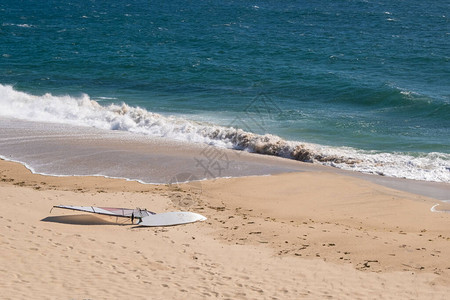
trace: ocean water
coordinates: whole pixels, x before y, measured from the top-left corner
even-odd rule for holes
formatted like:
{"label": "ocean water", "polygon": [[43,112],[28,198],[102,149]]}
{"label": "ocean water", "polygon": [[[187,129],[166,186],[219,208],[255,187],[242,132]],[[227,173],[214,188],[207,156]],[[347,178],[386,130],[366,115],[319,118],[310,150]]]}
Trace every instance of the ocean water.
{"label": "ocean water", "polygon": [[430,181],[450,182],[450,50],[449,1],[437,0],[431,3],[422,1],[349,0],[335,1],[171,1],[17,1],[5,0],[0,3],[0,116],[19,118],[25,121],[45,121],[132,132],[147,136],[201,143],[318,163],[362,172]]}

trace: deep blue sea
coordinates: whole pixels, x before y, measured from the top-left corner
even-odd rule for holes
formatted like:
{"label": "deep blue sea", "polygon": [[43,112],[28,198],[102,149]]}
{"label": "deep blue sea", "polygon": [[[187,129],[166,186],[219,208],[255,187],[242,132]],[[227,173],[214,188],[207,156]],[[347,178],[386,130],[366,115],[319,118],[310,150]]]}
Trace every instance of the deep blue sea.
{"label": "deep blue sea", "polygon": [[450,2],[446,0],[424,1],[353,0],[279,1],[145,1],[141,0],[113,1],[39,1],[1,0],[0,8],[0,114],[30,120],[43,120],[129,131],[227,147],[321,163],[371,173],[433,181],[450,182]]}

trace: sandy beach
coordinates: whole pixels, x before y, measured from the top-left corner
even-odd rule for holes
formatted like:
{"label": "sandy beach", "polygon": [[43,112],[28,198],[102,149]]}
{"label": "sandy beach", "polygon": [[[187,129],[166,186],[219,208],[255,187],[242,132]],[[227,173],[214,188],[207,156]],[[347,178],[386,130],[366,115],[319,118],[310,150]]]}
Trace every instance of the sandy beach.
{"label": "sandy beach", "polygon": [[450,299],[450,142],[449,1],[382,1],[23,1],[5,0],[0,2],[0,233],[0,300],[7,299],[157,299],[286,300],[315,299]]}
{"label": "sandy beach", "polygon": [[[347,299],[446,299],[450,290],[450,213],[429,211],[437,200],[380,186],[364,180],[330,172],[318,171],[214,180],[176,186],[143,184],[123,180],[98,177],[54,177],[33,174],[19,163],[0,161],[0,246],[2,250],[0,288],[3,299],[108,299],[126,297],[142,299],[179,299],[186,296],[192,299],[311,299],[324,298]],[[122,220],[56,209],[50,210],[52,206],[61,204],[74,205],[144,208],[157,212],[180,210],[195,211],[208,217],[207,221],[187,225],[161,228],[138,228]]]}

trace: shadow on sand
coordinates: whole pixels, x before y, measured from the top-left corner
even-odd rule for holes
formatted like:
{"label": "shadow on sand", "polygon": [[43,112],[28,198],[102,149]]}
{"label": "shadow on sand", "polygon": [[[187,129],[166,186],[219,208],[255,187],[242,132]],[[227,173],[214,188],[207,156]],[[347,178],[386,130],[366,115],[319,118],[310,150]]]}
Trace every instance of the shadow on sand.
{"label": "shadow on sand", "polygon": [[119,218],[116,222],[116,218],[109,220],[93,215],[67,215],[63,216],[56,216],[46,217],[40,221],[46,222],[59,223],[65,224],[80,225],[117,225],[121,226],[126,225],[131,225],[130,221]]}

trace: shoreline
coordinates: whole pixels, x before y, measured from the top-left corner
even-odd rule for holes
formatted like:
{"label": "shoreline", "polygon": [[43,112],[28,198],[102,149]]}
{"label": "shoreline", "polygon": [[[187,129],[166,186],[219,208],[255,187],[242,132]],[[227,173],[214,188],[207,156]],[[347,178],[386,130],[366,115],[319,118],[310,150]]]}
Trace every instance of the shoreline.
{"label": "shoreline", "polygon": [[[125,289],[135,296],[141,295],[137,291],[150,288],[156,297],[180,297],[188,293],[194,298],[225,297],[240,299],[268,297],[280,298],[322,297],[351,298],[359,294],[362,298],[389,297],[412,298],[445,298],[450,291],[450,230],[450,214],[430,212],[434,199],[390,189],[361,179],[323,171],[314,171],[202,181],[200,189],[191,183],[177,185],[175,189],[168,185],[149,185],[136,182],[98,177],[55,177],[33,174],[22,165],[1,160],[0,164],[1,228],[2,248],[6,251],[2,259],[4,285],[1,289],[6,297],[39,295],[50,297],[70,293],[76,297],[104,297]],[[160,228],[134,228],[125,224],[117,225],[113,219],[56,210],[49,214],[50,207],[57,204],[147,208],[158,212],[180,210],[195,211],[208,217],[207,221],[188,225]],[[112,282],[116,286],[109,291]]]}
{"label": "shoreline", "polygon": [[[243,178],[258,175],[270,175],[294,172],[330,172],[366,180],[388,187],[418,194],[440,200],[449,200],[450,183],[422,181],[361,173],[357,171],[345,170],[334,167],[297,161],[280,157],[212,147],[193,143],[174,141],[163,138],[152,138],[128,132],[101,130],[89,127],[80,127],[69,125],[40,123],[0,118],[0,123],[5,126],[0,134],[1,143],[0,148],[1,157],[7,160],[19,162],[27,166],[33,173],[60,176],[100,176],[130,180],[153,184],[166,184],[178,180],[178,176],[183,174],[191,179]],[[215,162],[209,159],[216,156]]]}
{"label": "shoreline", "polygon": [[[181,139],[147,135],[125,130],[116,130],[100,129],[95,127],[61,123],[51,123],[0,117],[0,124],[3,130],[0,134],[0,152],[3,158],[24,163],[36,173],[62,175],[100,175],[115,178],[127,178],[153,184],[166,183],[174,176],[182,172],[190,172],[198,179],[208,179],[257,175],[264,175],[300,171],[304,169],[324,167],[346,172],[360,174],[368,179],[374,173],[374,177],[387,177],[399,183],[404,179],[422,184],[446,185],[450,191],[450,180],[444,157],[448,154],[442,153],[443,157],[430,157],[433,153],[417,157],[410,156],[406,154],[382,153],[369,153],[351,148],[326,146],[283,140],[271,135],[260,136],[253,146],[246,145],[242,151],[218,146],[212,141],[205,143],[185,136]],[[292,143],[298,144],[291,156],[283,154],[286,149],[294,147]],[[223,142],[231,137],[213,139]],[[248,133],[242,132],[244,143]],[[145,172],[145,168],[152,169],[156,172]],[[421,176],[411,175],[420,171]],[[373,179],[383,184],[381,179]],[[225,133],[214,132],[220,136]],[[420,192],[420,188],[413,192]]]}
{"label": "shoreline", "polygon": [[[379,175],[362,173],[357,171],[342,170],[334,167],[302,162],[295,162],[302,165],[299,169],[289,170],[287,173],[323,171],[361,179],[389,188],[431,198],[445,203],[450,201],[449,197],[450,189],[450,183],[432,182],[402,178],[388,177]],[[277,172],[264,174],[253,174],[238,176],[233,176],[217,177],[173,182],[173,178],[166,182],[152,183],[143,181],[139,179],[134,179],[123,177],[117,177],[100,174],[86,175],[65,175],[49,174],[37,172],[30,166],[26,163],[12,159],[8,159],[0,154],[0,160],[20,164],[33,174],[52,177],[98,177],[107,179],[122,180],[129,182],[135,182],[146,185],[185,184],[191,182],[200,182],[220,179],[243,178],[258,176],[271,176],[284,173]],[[276,159],[289,163],[289,159],[274,157],[268,157]],[[256,157],[261,154],[247,153],[247,155],[256,155]],[[235,150],[225,150],[228,151],[237,151]]]}

